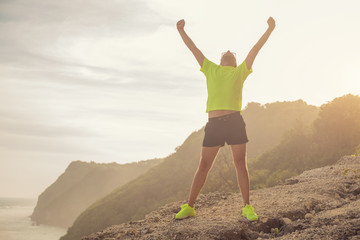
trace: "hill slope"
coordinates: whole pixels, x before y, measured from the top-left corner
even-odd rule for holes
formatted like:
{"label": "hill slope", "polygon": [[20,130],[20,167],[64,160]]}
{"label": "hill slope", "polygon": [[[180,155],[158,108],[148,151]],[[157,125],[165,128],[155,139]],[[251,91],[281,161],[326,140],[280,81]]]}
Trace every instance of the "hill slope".
{"label": "hill slope", "polygon": [[281,185],[265,189],[251,191],[251,201],[259,216],[259,220],[255,222],[248,222],[241,217],[241,211],[242,199],[239,193],[216,192],[207,194],[200,194],[195,206],[196,217],[179,220],[172,219],[179,210],[184,201],[179,201],[167,204],[146,215],[145,219],[115,225],[93,234],[83,237],[82,240],[125,239],[142,239],[147,240],[164,239],[200,239],[204,240],[217,239],[227,240],[234,239],[267,239],[275,236],[279,239],[349,239],[354,240],[360,238],[360,157],[350,156],[344,156],[336,164],[303,172],[301,175],[288,179]]}
{"label": "hill slope", "polygon": [[247,154],[248,158],[253,158],[273,147],[274,145],[278,144],[282,137],[284,132],[297,126],[302,125],[306,126],[309,125],[317,118],[320,108],[307,104],[303,100],[268,103],[263,105],[253,102],[247,104],[242,114],[246,123],[247,134],[249,138],[249,142],[247,145]]}
{"label": "hill slope", "polygon": [[133,179],[142,174],[152,167],[160,163],[163,159],[152,159],[154,160],[143,161],[125,164],[118,164],[114,163],[106,164],[90,163],[79,161],[75,161],[70,164],[62,175],[39,196],[37,204],[30,219],[38,224],[54,225],[56,226],[67,227],[71,226],[76,218],[88,207],[94,202],[108,194],[115,188]]}
{"label": "hill slope", "polygon": [[[125,222],[125,221],[142,219],[149,212],[167,203],[187,198],[189,193],[192,181],[197,168],[200,157],[201,146],[204,135],[204,128],[192,133],[177,150],[176,152],[166,157],[162,163],[152,168],[145,174],[116,189],[111,193],[88,208],[77,218],[72,227],[69,228],[67,234],[60,239],[64,240],[77,240],[81,236],[100,230],[113,224]],[[268,123],[263,125],[259,124],[258,129],[262,129],[264,133],[270,131],[266,128],[275,129],[279,133],[285,132],[289,128],[298,121],[298,115],[302,113],[304,118],[308,121],[313,120],[318,112],[316,107],[310,106],[302,101],[290,102],[268,104],[267,109],[274,105],[275,112],[282,112],[282,114],[277,115],[278,121],[269,121],[274,118],[274,111],[267,110],[261,115],[264,120],[269,119]],[[232,154],[228,145],[224,146],[226,147],[221,148],[201,193],[211,192],[216,190],[220,191],[237,192],[238,188],[235,169],[232,159]],[[252,118],[251,112],[247,113],[248,110],[254,108],[248,108],[244,110],[243,115]],[[263,136],[263,138],[274,140],[275,136]],[[279,108],[292,109],[287,111],[278,111]],[[250,119],[247,127],[253,124]],[[257,113],[266,110],[258,109]],[[281,117],[286,114],[288,117]],[[251,139],[251,132],[248,137]]]}

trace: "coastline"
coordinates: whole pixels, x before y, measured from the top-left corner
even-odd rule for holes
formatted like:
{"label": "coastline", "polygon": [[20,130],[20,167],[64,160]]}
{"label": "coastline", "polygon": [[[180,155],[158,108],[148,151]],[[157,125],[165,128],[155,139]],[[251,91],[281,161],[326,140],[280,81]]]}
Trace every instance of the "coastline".
{"label": "coastline", "polygon": [[61,236],[65,234],[67,229],[63,228],[49,226],[43,225],[36,225],[31,221],[30,217],[38,199],[26,198],[2,197],[0,199],[0,239],[15,240],[58,240]]}

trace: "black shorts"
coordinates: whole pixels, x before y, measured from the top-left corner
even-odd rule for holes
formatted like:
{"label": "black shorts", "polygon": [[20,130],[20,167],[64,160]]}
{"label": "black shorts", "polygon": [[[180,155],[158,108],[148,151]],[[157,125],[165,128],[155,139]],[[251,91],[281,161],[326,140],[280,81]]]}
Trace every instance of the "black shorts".
{"label": "black shorts", "polygon": [[208,147],[221,146],[221,147],[225,145],[225,141],[228,145],[248,143],[246,131],[246,125],[244,121],[242,116],[239,111],[236,112],[216,117],[209,118],[204,130],[205,134],[202,146]]}

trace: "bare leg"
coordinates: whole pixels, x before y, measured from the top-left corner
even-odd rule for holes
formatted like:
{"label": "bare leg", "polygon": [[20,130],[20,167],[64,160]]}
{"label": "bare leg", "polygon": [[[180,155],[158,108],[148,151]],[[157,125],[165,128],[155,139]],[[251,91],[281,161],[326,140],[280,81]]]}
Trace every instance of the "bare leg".
{"label": "bare leg", "polygon": [[200,192],[206,180],[208,173],[212,166],[215,158],[220,148],[220,146],[215,146],[217,147],[202,147],[201,157],[200,160],[198,168],[196,172],[193,180],[188,203],[190,207],[194,207],[194,205],[198,195]]}
{"label": "bare leg", "polygon": [[243,197],[244,204],[249,204],[250,206],[249,195],[249,191],[250,187],[249,180],[249,176],[247,167],[246,156],[246,144],[247,143],[243,144],[230,145],[232,151],[234,163],[236,168],[238,185]]}

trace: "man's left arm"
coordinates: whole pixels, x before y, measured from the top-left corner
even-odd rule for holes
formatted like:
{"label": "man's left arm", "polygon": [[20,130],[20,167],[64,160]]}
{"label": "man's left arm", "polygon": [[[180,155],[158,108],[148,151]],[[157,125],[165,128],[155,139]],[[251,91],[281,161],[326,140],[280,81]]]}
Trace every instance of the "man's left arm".
{"label": "man's left arm", "polygon": [[248,69],[251,69],[252,66],[256,56],[267,40],[274,29],[275,27],[275,20],[271,17],[270,16],[267,22],[268,24],[268,28],[266,31],[254,46],[250,51],[247,56],[245,60],[246,64]]}

